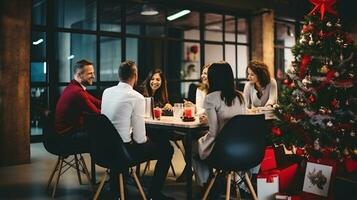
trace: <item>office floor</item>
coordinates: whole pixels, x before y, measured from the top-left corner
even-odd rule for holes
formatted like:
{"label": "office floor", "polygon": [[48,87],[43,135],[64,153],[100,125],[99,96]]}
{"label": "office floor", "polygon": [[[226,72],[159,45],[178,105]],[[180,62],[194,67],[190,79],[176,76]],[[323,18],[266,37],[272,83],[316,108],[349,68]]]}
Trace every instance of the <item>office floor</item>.
{"label": "office floor", "polygon": [[[57,158],[46,151],[41,143],[31,144],[31,164],[26,164],[0,168],[0,200],[31,200],[29,199],[37,200],[50,199],[50,191],[46,191],[46,185]],[[70,169],[61,177],[58,188],[56,192],[56,199],[61,200],[73,199],[86,200],[91,199],[93,195],[84,175],[83,177],[82,175],[83,185],[79,185],[76,170]],[[168,195],[174,197],[178,200],[185,199],[185,183],[176,183],[176,179],[173,175],[172,170],[170,170],[163,192]],[[179,149],[175,148],[175,152],[173,160],[175,170],[178,175],[182,172],[184,165],[183,159]],[[127,191],[127,199],[140,199],[133,181],[129,180],[126,185]],[[148,174],[148,175],[140,178],[144,188],[148,188],[150,184],[150,176],[154,167],[154,161]],[[107,183],[100,199],[108,199],[108,185]],[[100,179],[104,173],[104,169],[97,166],[97,179]],[[90,167],[90,160],[89,155],[84,154],[85,159],[89,169]],[[197,193],[197,187],[195,187],[193,193]]]}

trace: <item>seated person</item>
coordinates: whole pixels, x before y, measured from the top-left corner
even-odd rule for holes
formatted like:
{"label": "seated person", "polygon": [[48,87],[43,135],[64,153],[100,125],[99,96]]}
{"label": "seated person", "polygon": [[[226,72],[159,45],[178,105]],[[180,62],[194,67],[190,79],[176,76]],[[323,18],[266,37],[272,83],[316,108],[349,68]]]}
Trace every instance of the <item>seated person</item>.
{"label": "seated person", "polygon": [[55,127],[56,131],[61,137],[66,148],[72,149],[76,149],[83,152],[89,152],[89,141],[88,136],[83,127],[83,113],[86,112],[96,113],[100,113],[101,101],[89,94],[86,90],[86,86],[92,85],[95,76],[94,72],[93,63],[86,60],[80,60],[75,64],[74,69],[74,78],[67,86],[62,93],[57,103],[55,114]]}
{"label": "seated person", "polygon": [[193,147],[193,151],[200,157],[193,160],[193,166],[196,171],[199,185],[202,186],[208,181],[209,173],[209,167],[203,162],[211,153],[216,136],[224,126],[233,116],[246,113],[246,108],[243,95],[239,91],[235,90],[233,73],[230,65],[226,62],[215,62],[208,69],[208,93],[204,101],[203,106],[207,115],[208,120],[209,130],[202,137],[198,139],[198,143]]}
{"label": "seated person", "polygon": [[156,69],[151,71],[148,75],[146,79],[143,83],[143,96],[148,97],[153,97],[154,101],[154,107],[159,107],[163,109],[163,110],[172,111],[172,106],[169,102],[168,99],[167,84],[166,79],[163,73],[160,69]]}
{"label": "seated person", "polygon": [[[157,200],[173,199],[162,194],[161,191],[165,181],[171,161],[173,153],[173,147],[168,143],[156,143],[148,139],[146,134],[144,118],[145,106],[145,100],[143,96],[132,88],[136,84],[138,76],[136,63],[132,61],[125,61],[120,64],[118,72],[120,81],[118,85],[108,88],[103,92],[102,103],[102,113],[109,118],[117,130],[123,140],[128,151],[135,163],[139,164],[140,163],[154,159],[158,159],[155,168],[149,192],[150,199]],[[111,189],[115,196],[118,196],[117,187],[118,189],[118,174],[114,172],[111,175]]]}
{"label": "seated person", "polygon": [[246,103],[248,109],[250,109],[254,112],[257,107],[261,107],[272,106],[277,103],[277,84],[275,79],[270,77],[270,74],[267,66],[264,62],[254,61],[254,60],[248,63],[246,74],[247,72],[247,79],[250,81],[245,84],[244,91],[244,95]]}

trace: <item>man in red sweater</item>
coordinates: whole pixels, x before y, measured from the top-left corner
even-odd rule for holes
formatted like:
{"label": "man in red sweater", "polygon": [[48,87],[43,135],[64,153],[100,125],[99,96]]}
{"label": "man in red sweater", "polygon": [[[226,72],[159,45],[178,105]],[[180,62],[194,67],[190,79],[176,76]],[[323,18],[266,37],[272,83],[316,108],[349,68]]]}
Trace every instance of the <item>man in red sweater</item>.
{"label": "man in red sweater", "polygon": [[76,149],[80,151],[87,152],[89,151],[88,137],[83,128],[83,116],[84,112],[100,113],[101,101],[90,94],[86,91],[86,86],[92,85],[95,76],[94,72],[93,63],[86,60],[80,60],[75,64],[74,69],[74,78],[68,85],[64,90],[58,102],[56,107],[55,118],[55,128],[57,132],[61,137],[65,146]]}

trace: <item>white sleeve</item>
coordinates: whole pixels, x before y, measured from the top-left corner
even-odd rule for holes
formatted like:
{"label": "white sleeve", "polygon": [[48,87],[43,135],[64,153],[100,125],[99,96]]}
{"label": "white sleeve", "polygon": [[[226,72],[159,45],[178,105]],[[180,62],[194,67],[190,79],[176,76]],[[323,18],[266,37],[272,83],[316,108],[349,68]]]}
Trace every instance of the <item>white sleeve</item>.
{"label": "white sleeve", "polygon": [[250,91],[251,89],[250,84],[251,83],[247,82],[244,87],[243,94],[246,107],[247,108],[251,108],[251,104]]}
{"label": "white sleeve", "polygon": [[197,88],[196,93],[196,102],[197,114],[199,115],[204,113],[205,111],[205,109],[203,107],[204,98],[205,98],[204,92]]}
{"label": "white sleeve", "polygon": [[272,78],[270,84],[269,98],[265,105],[265,106],[272,105],[276,104],[277,103],[278,95],[277,88],[277,84],[276,80]]}
{"label": "white sleeve", "polygon": [[145,102],[144,98],[138,98],[135,102],[133,106],[133,112],[131,116],[131,122],[133,130],[133,140],[137,143],[142,144],[140,143],[145,143],[147,140],[146,134],[144,116],[145,118]]}

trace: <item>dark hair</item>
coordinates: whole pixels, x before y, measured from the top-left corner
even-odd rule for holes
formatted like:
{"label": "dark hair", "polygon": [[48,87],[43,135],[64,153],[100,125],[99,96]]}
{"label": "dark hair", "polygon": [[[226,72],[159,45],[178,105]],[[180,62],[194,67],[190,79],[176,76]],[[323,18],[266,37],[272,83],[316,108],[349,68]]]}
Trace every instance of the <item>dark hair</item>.
{"label": "dark hair", "polygon": [[79,61],[78,61],[75,63],[73,71],[75,75],[78,71],[81,71],[85,66],[89,65],[93,65],[93,63],[87,60],[83,59]]}
{"label": "dark hair", "polygon": [[120,81],[124,81],[125,82],[129,80],[129,79],[133,77],[136,72],[136,63],[134,61],[128,60],[123,62],[119,65],[118,72],[118,76]]}
{"label": "dark hair", "polygon": [[264,87],[269,84],[271,79],[270,78],[270,73],[268,69],[268,66],[264,63],[259,61],[253,60],[251,61],[250,61],[247,67],[246,71],[247,77],[248,75],[248,68],[254,72],[254,74],[256,74],[260,85],[263,87]]}
{"label": "dark hair", "polygon": [[[200,90],[205,92],[206,94],[208,90],[208,85],[203,83],[204,82],[201,82],[198,87]],[[211,64],[207,64],[203,66],[202,71],[203,73],[203,70],[211,66]]]}
{"label": "dark hair", "polygon": [[216,62],[210,65],[208,69],[208,80],[209,86],[208,93],[210,93],[216,91],[221,91],[221,98],[225,103],[228,106],[232,106],[236,97],[238,97],[239,100],[241,104],[244,103],[243,95],[238,91],[235,88],[233,73],[231,66],[227,62],[221,61],[223,62]]}
{"label": "dark hair", "polygon": [[[146,79],[143,83],[143,95],[147,97],[154,97],[155,106],[159,106],[161,107],[168,103],[168,102],[167,82],[165,76],[161,70],[159,69],[155,69],[150,71]],[[159,74],[161,79],[161,85],[154,94],[150,86],[150,82],[152,78],[155,74]]]}

